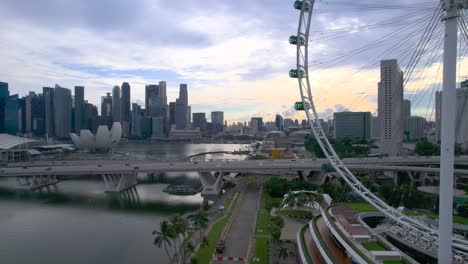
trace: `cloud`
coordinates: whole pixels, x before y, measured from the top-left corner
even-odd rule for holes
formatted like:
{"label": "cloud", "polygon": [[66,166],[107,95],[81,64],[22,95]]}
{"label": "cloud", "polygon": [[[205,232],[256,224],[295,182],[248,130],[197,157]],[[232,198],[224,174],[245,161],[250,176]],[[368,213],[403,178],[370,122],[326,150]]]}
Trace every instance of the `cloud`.
{"label": "cloud", "polygon": [[[178,97],[178,83],[187,83],[189,87],[189,99],[193,105],[192,112],[224,110],[226,119],[238,121],[249,120],[253,113],[264,116],[265,120],[273,119],[276,112],[295,119],[304,119],[304,113],[292,111],[292,104],[299,99],[297,81],[289,78],[286,73],[296,65],[296,48],[288,43],[289,36],[297,33],[298,12],[292,8],[292,2],[281,0],[207,0],[181,1],[145,0],[133,1],[119,0],[83,1],[61,0],[28,1],[24,0],[3,0],[0,12],[2,23],[0,34],[0,80],[9,82],[12,91],[25,95],[30,90],[40,91],[42,86],[51,86],[56,83],[71,88],[76,85],[85,85],[86,99],[99,105],[100,97],[114,86],[128,80],[132,87],[132,102],[143,102],[145,84],[167,80],[169,101]],[[418,15],[401,18],[401,25],[392,28],[382,27],[375,30],[357,29],[402,15],[400,11],[358,13],[354,12],[318,13],[312,18],[313,32],[309,52],[312,93],[321,116],[329,116],[331,111],[339,109],[374,111],[376,107],[377,83],[379,79],[378,61],[383,58],[402,57],[412,42],[418,39],[418,34],[409,35],[420,26],[425,26],[422,22],[404,29],[404,23],[431,14],[428,10]],[[407,87],[408,91],[420,92],[434,83],[434,74],[425,73],[417,68],[415,73],[423,82],[411,79]],[[384,40],[382,44],[376,44],[353,57],[345,54],[380,39]],[[316,3],[319,10],[327,8],[326,3]],[[392,36],[398,29],[408,35]],[[427,67],[434,70],[440,65],[432,63]],[[468,67],[466,56],[460,69]],[[431,59],[427,57],[422,64]]]}

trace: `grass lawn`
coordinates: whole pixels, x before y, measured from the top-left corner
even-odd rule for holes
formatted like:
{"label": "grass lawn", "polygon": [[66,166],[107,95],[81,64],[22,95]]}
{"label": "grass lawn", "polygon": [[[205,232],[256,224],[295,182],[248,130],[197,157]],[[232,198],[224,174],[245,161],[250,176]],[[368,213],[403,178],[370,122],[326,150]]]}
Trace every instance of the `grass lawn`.
{"label": "grass lawn", "polygon": [[280,210],[279,213],[282,214],[292,217],[303,218],[312,219],[313,217],[313,216],[312,212],[308,211],[300,210]]}
{"label": "grass lawn", "polygon": [[[197,261],[197,263],[209,263],[212,257],[214,251],[222,233],[232,214],[235,203],[234,202],[225,216],[222,220],[220,220],[213,225],[207,237],[208,241],[208,246],[204,248],[200,248],[194,257]],[[235,199],[237,200],[238,195],[235,195],[238,193],[233,193],[225,200],[225,208],[228,208],[230,203]],[[216,221],[219,219],[215,220]]]}
{"label": "grass lawn", "polygon": [[265,264],[269,263],[269,237],[256,237],[255,240],[255,258],[259,261],[252,261],[252,263],[260,263]]}
{"label": "grass lawn", "polygon": [[388,250],[385,246],[378,242],[369,242],[367,243],[362,243],[362,246],[368,250],[371,251],[384,251]]}
{"label": "grass lawn", "polygon": [[308,225],[305,225],[301,230],[301,244],[304,254],[305,252],[305,256],[307,259],[308,263],[313,263],[312,257],[310,255],[308,247],[307,247],[304,235],[304,231],[305,233],[308,229]]}
{"label": "grass lawn", "polygon": [[359,212],[370,212],[377,211],[377,209],[371,205],[366,203],[346,203],[342,205]]}
{"label": "grass lawn", "polygon": [[[406,215],[411,216],[423,216],[431,220],[438,220],[438,215],[437,215],[430,213],[425,213],[417,211],[413,211],[409,210],[405,212]],[[453,219],[453,223],[459,224],[468,225],[468,218],[461,217],[457,216],[454,216]]]}
{"label": "grass lawn", "polygon": [[269,263],[269,252],[270,230],[270,212],[266,208],[266,203],[272,199],[266,192],[262,192],[261,196],[260,205],[260,210],[259,210],[256,224],[255,241],[255,245],[254,254],[258,261],[251,263],[265,263],[263,264]]}

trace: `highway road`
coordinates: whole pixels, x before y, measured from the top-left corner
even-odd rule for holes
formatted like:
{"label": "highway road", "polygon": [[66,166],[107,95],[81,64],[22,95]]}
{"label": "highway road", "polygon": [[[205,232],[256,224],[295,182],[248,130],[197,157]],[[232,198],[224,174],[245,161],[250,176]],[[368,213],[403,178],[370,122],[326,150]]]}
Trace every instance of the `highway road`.
{"label": "highway road", "polygon": [[[125,161],[121,161],[117,163],[113,161],[104,162],[100,161],[73,161],[46,166],[32,164],[14,167],[9,166],[0,168],[0,177],[30,176],[37,175],[91,175],[114,174],[132,173],[179,172],[211,172],[215,171],[226,172],[237,172],[272,171],[276,172],[283,171],[320,171],[322,166],[326,161],[322,159],[270,159],[266,160],[235,160],[191,161],[169,162]],[[382,164],[375,162],[363,162],[368,160],[364,159],[359,163],[354,159],[346,162],[348,168],[355,171],[402,171],[425,172],[438,172],[439,168],[411,166],[404,165],[407,163],[401,163],[400,166]],[[454,173],[462,175],[468,175],[468,170],[456,169]]]}

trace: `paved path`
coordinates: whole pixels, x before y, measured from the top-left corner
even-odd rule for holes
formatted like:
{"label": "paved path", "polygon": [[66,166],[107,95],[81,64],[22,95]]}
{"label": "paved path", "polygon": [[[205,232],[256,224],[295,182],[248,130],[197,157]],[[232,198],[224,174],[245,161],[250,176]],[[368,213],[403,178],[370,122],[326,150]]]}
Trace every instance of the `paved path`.
{"label": "paved path", "polygon": [[330,251],[334,258],[334,259],[340,263],[347,264],[351,264],[351,259],[346,255],[345,251],[338,246],[334,239],[332,234],[329,229],[326,225],[322,217],[320,217],[317,221],[317,229],[318,229],[323,240],[326,245],[323,245]]}
{"label": "paved path", "polygon": [[[247,184],[244,188],[240,203],[238,210],[228,231],[225,239],[226,247],[224,254],[220,254],[220,256],[229,257],[246,257],[247,253],[255,227],[255,219],[258,212],[258,201],[260,194],[260,187],[255,184]],[[223,263],[222,261],[217,263]]]}

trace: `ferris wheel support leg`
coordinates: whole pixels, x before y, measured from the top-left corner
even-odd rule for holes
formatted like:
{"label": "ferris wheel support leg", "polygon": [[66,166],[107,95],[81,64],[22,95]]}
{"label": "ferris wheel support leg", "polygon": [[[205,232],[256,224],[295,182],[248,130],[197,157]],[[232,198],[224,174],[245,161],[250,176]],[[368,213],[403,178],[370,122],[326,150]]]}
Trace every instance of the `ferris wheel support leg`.
{"label": "ferris wheel support leg", "polygon": [[439,203],[439,229],[438,264],[452,263],[452,225],[453,211],[452,207],[453,199],[454,167],[454,149],[456,102],[456,76],[457,54],[457,16],[456,9],[453,7],[446,10],[445,23],[445,33],[444,46],[442,107],[443,119],[442,117],[441,146],[441,155]]}

